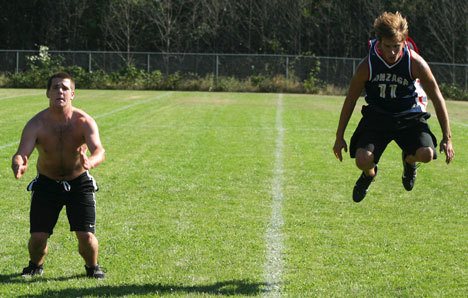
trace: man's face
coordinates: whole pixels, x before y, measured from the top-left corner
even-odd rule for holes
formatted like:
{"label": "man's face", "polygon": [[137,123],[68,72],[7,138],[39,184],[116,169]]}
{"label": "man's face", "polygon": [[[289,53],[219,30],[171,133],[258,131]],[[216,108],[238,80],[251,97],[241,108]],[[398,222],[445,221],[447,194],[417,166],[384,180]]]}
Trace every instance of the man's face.
{"label": "man's face", "polygon": [[392,64],[396,63],[401,56],[402,55],[402,51],[404,47],[404,41],[386,38],[382,38],[380,42],[379,43],[379,49],[381,50],[383,58],[388,64]]}
{"label": "man's face", "polygon": [[69,79],[53,78],[51,86],[49,90],[47,90],[47,96],[49,100],[51,106],[59,107],[63,107],[71,104],[71,100],[74,98],[75,94],[74,89],[70,80]]}

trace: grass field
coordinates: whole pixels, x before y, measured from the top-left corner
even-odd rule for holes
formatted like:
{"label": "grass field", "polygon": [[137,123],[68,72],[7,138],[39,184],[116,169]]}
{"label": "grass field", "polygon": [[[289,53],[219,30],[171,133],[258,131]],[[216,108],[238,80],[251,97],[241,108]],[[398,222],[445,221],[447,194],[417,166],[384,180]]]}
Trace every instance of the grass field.
{"label": "grass field", "polygon": [[[15,180],[10,169],[11,156],[15,152],[22,128],[28,119],[48,104],[43,90],[0,89],[0,226],[2,233],[0,248],[0,297],[152,297],[156,296],[187,297],[233,296],[348,297],[466,297],[468,290],[467,261],[468,211],[468,102],[447,102],[451,119],[456,158],[448,167],[441,158],[419,168],[417,184],[412,192],[406,192],[401,184],[400,152],[393,142],[380,161],[379,176],[364,201],[358,205],[351,200],[352,186],[360,173],[348,155],[341,164],[332,154],[335,131],[343,98],[303,95],[78,90],[74,105],[84,109],[96,119],[107,154],[106,162],[91,172],[101,186],[97,196],[97,236],[100,242],[100,263],[107,271],[107,279],[99,281],[84,278],[83,262],[78,254],[76,241],[63,212],[51,239],[43,277],[26,281],[17,275],[28,262],[27,252],[29,195],[24,188],[36,173],[34,167],[37,153],[32,154],[30,170],[22,180]],[[347,130],[347,140],[360,118],[357,110]],[[430,124],[438,139],[441,131],[434,115]]]}

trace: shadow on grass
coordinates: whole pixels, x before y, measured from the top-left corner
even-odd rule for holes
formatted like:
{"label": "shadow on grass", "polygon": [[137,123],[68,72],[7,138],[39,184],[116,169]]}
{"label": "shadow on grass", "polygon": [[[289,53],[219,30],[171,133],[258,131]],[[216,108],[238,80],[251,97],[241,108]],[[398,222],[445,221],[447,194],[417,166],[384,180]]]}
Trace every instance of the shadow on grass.
{"label": "shadow on grass", "polygon": [[20,276],[19,274],[15,274],[3,275],[4,274],[0,275],[0,282],[1,284],[12,283],[17,283],[21,281]]}
{"label": "shadow on grass", "polygon": [[19,273],[18,274],[0,275],[0,284],[6,284],[23,283],[27,282],[32,283],[38,282],[53,281],[64,281],[73,279],[84,278],[86,274],[79,274],[71,276],[60,277],[54,278],[50,278],[43,276],[40,277],[26,278],[21,277]]}
{"label": "shadow on grass", "polygon": [[168,294],[200,294],[231,295],[238,295],[251,296],[260,294],[265,292],[266,283],[254,283],[243,280],[231,280],[229,281],[223,281],[212,284],[188,286],[182,285],[145,284],[139,285],[104,285],[87,288],[83,288],[56,290],[48,290],[36,295],[25,295],[17,297],[75,297],[88,296],[93,297],[110,296],[115,297],[131,295],[147,295],[151,294],[155,295]]}

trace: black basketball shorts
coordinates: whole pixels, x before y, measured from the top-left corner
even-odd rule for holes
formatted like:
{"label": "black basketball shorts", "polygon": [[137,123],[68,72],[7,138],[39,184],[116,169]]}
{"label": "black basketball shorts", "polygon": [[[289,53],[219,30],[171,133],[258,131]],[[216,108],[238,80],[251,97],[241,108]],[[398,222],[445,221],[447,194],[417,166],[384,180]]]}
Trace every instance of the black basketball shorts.
{"label": "black basketball shorts", "polygon": [[432,149],[434,153],[434,159],[437,159],[436,145],[437,147],[436,139],[426,123],[419,123],[419,124],[402,130],[384,131],[369,129],[361,130],[360,134],[354,136],[353,145],[351,149],[351,157],[353,157],[357,149],[362,148],[369,150],[371,147],[374,157],[374,163],[377,164],[387,146],[391,141],[395,141],[405,154],[414,155],[419,148],[428,147]]}
{"label": "black basketball shorts", "polygon": [[81,175],[74,179],[69,181],[57,181],[40,174],[28,185],[27,190],[31,192],[30,225],[30,232],[44,232],[51,235],[64,205],[66,208],[66,212],[70,227],[70,231],[81,231],[95,233],[96,215],[96,208],[95,193],[98,189],[97,185],[93,177],[86,171]]}

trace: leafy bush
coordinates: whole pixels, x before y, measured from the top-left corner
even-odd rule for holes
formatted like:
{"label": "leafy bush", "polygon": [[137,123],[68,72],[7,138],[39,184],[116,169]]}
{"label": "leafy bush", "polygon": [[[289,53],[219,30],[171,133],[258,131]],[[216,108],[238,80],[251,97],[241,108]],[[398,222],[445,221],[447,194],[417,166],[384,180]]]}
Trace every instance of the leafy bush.
{"label": "leafy bush", "polygon": [[342,87],[330,84],[322,84],[318,93],[318,94],[325,95],[337,95],[346,96],[347,92],[347,88],[346,87]]}
{"label": "leafy bush", "polygon": [[300,82],[292,76],[288,79],[283,75],[277,75],[271,78],[265,78],[259,85],[259,91],[264,92],[276,92],[274,93],[282,92],[286,92],[297,93],[304,92],[304,88]]}
{"label": "leafy bush", "polygon": [[31,70],[38,71],[49,71],[54,72],[61,68],[61,65],[64,59],[60,56],[52,56],[48,53],[49,49],[47,46],[39,46],[39,52],[37,55],[27,56],[27,64]]}
{"label": "leafy bush", "polygon": [[111,77],[115,86],[120,89],[143,89],[145,85],[146,79],[147,81],[146,75],[144,70],[139,69],[133,65],[128,65],[117,72],[111,73]]}
{"label": "leafy bush", "polygon": [[468,101],[468,93],[464,90],[455,85],[451,84],[440,84],[440,89],[445,98],[449,99],[456,100]]}
{"label": "leafy bush", "polygon": [[179,91],[180,90],[189,91],[211,91],[214,89],[215,83],[215,77],[211,74],[207,75],[203,78],[198,76],[195,74],[188,74],[183,77],[180,82],[178,86]]}
{"label": "leafy bush", "polygon": [[160,70],[156,70],[149,73],[146,73],[146,80],[144,84],[145,88],[146,89],[150,89],[157,90],[162,89],[162,88],[164,81],[164,77]]}
{"label": "leafy bush", "polygon": [[[272,77],[260,74],[241,79],[233,77],[216,77],[212,74],[201,77],[196,74],[183,74],[177,73],[164,76],[160,70],[148,72],[130,64],[116,72],[106,73],[101,70],[90,72],[79,66],[62,67],[63,57],[49,55],[47,46],[40,46],[39,53],[28,57],[28,69],[21,73],[6,73],[0,74],[0,87],[25,88],[45,88],[48,77],[57,72],[62,71],[70,73],[75,79],[77,88],[90,89],[140,89],[163,90],[212,91],[247,92],[274,92],[307,93],[337,95],[344,95],[347,90],[331,85],[325,85],[318,77],[320,65],[318,60],[310,71],[308,78],[301,83],[291,72],[287,79],[283,74]],[[454,85],[446,84],[441,84],[440,89],[447,99],[468,101],[468,94],[464,89]]]}
{"label": "leafy bush", "polygon": [[86,82],[88,83],[88,86],[83,88],[96,89],[116,89],[114,82],[112,80],[110,75],[101,70],[96,70],[98,71],[89,72],[86,78]]}
{"label": "leafy bush", "polygon": [[24,73],[18,73],[10,74],[3,87],[16,88],[33,88],[35,87],[30,84],[30,80],[27,78],[29,77],[26,72]]}
{"label": "leafy bush", "polygon": [[9,74],[8,79],[1,85],[6,87],[23,88],[45,88],[47,80],[52,74],[62,70],[61,64],[63,63],[63,57],[57,56],[51,56],[48,51],[49,51],[48,47],[40,45],[38,54],[36,55],[27,56],[27,65],[28,69],[22,73]]}
{"label": "leafy bush", "polygon": [[27,65],[29,68],[29,72],[27,70],[26,81],[20,81],[24,85],[30,84],[31,87],[36,88],[43,88],[46,84],[47,79],[53,74],[61,70],[61,66],[63,62],[63,57],[59,56],[52,56],[48,53],[49,49],[47,46],[39,46],[39,52],[37,55],[27,56]]}
{"label": "leafy bush", "polygon": [[63,71],[67,72],[72,75],[75,80],[76,87],[79,88],[91,88],[92,83],[90,79],[91,77],[88,72],[84,69],[80,67],[76,66],[72,66],[65,69]]}
{"label": "leafy bush", "polygon": [[161,89],[168,90],[178,90],[178,87],[181,82],[181,77],[179,73],[177,72],[178,73],[168,75],[162,83]]}
{"label": "leafy bush", "polygon": [[304,80],[303,85],[307,93],[318,94],[323,85],[323,83],[319,80],[318,76],[320,69],[320,63],[321,62],[317,61],[314,67],[310,70],[308,78]]}
{"label": "leafy bush", "polygon": [[266,77],[261,75],[254,75],[249,77],[249,80],[252,85],[253,86],[258,87],[262,84],[264,84],[264,82],[266,79]]}
{"label": "leafy bush", "polygon": [[[237,92],[248,91],[252,91],[252,87],[248,84],[242,83],[241,81],[234,77],[218,77],[218,78],[214,91],[224,91]],[[246,85],[250,87],[246,88]]]}
{"label": "leafy bush", "polygon": [[9,78],[9,74],[7,73],[0,73],[0,87],[5,85],[8,84]]}

